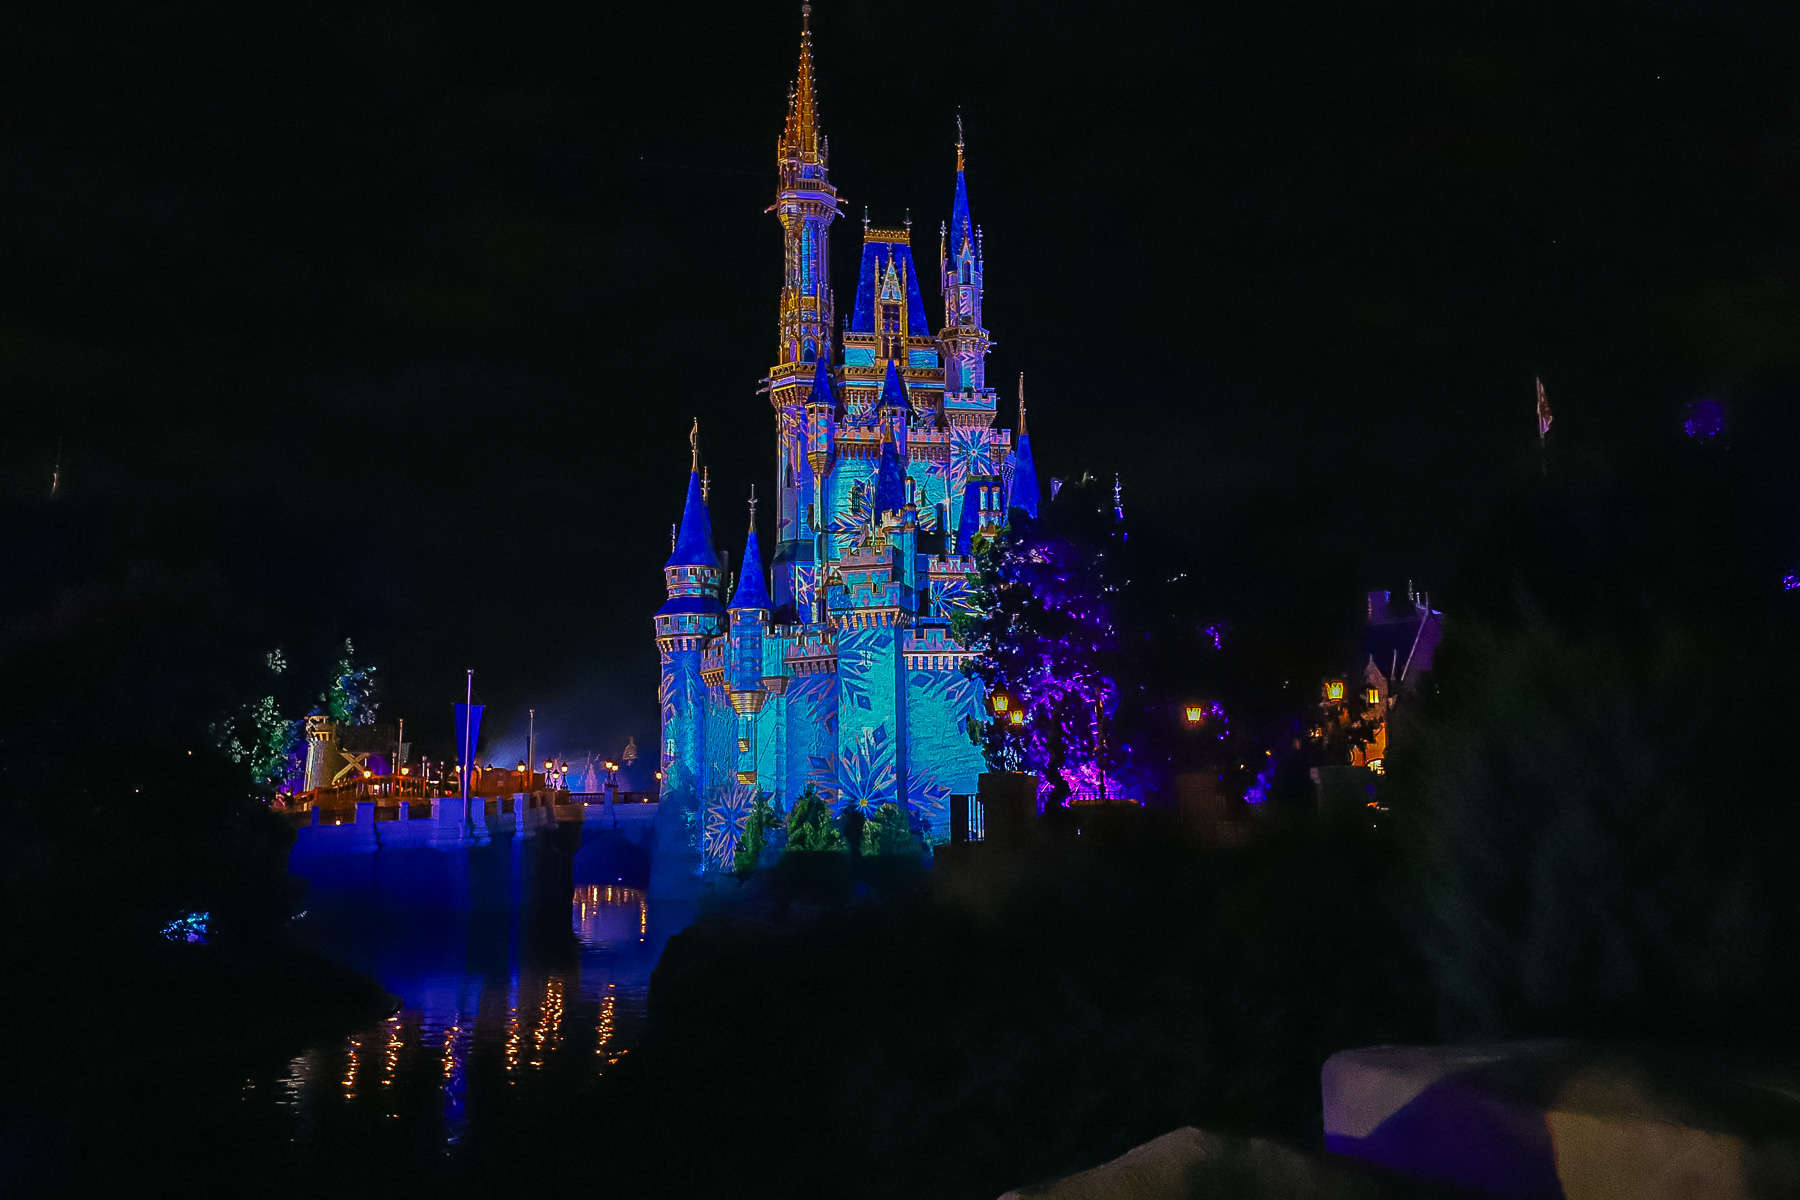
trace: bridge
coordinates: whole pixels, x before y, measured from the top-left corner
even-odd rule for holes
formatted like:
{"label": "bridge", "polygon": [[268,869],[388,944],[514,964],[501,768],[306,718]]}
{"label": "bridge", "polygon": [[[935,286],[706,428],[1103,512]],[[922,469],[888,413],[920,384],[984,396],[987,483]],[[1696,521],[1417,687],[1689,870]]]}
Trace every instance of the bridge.
{"label": "bridge", "polygon": [[582,844],[609,833],[649,850],[658,804],[655,800],[611,803],[604,795],[537,792],[495,797],[471,797],[468,828],[462,826],[463,806],[459,795],[396,800],[375,792],[347,803],[313,804],[289,813],[296,825],[295,857],[320,854],[373,854],[385,849],[408,847],[455,848],[578,829]]}
{"label": "bridge", "polygon": [[313,804],[289,813],[297,828],[288,869],[308,882],[313,898],[330,897],[364,911],[511,908],[532,893],[568,896],[576,854],[587,855],[588,872],[640,886],[648,884],[658,802],[612,803],[605,797],[546,791],[471,798],[466,823],[461,796],[427,796],[397,799],[378,787],[349,803]]}

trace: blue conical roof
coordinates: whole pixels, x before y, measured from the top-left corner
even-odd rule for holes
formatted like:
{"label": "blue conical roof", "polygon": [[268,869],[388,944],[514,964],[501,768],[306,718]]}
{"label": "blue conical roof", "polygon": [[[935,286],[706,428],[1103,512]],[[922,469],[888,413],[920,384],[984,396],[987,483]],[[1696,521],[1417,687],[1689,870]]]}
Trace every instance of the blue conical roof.
{"label": "blue conical roof", "polygon": [[735,592],[728,607],[733,610],[744,609],[767,609],[771,608],[763,571],[762,560],[756,531],[753,524],[748,534],[742,563]]}
{"label": "blue conical roof", "polygon": [[696,470],[690,476],[675,548],[667,562],[666,566],[719,566],[714,546],[709,514],[703,498],[700,476]]}
{"label": "blue conical roof", "polygon": [[965,177],[959,148],[959,160],[956,176],[949,250],[952,257],[960,255],[966,243],[973,249],[975,235],[970,213]]}
{"label": "blue conical roof", "polygon": [[910,411],[910,406],[905,387],[901,378],[896,360],[890,359],[878,406]]}
{"label": "blue conical roof", "polygon": [[1041,493],[1036,473],[1034,460],[1028,434],[1022,430],[1014,455],[1014,471],[1008,499],[1008,509],[1020,509],[1034,518],[1038,516]]}
{"label": "blue conical roof", "polygon": [[877,514],[900,510],[905,504],[904,472],[889,430],[884,425],[877,466],[873,512]]}
{"label": "blue conical roof", "polygon": [[955,533],[954,552],[960,555],[972,554],[973,539],[981,524],[980,486],[992,481],[984,477],[972,477],[965,484],[962,495],[962,505]]}
{"label": "blue conical roof", "polygon": [[817,360],[813,382],[807,400],[807,405],[829,405],[835,410],[837,403],[828,354],[821,354]]}

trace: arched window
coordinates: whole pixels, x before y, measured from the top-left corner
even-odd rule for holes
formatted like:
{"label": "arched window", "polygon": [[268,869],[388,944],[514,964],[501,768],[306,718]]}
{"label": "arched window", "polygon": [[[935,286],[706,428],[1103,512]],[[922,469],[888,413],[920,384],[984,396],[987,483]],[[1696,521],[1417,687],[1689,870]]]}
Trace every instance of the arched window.
{"label": "arched window", "polygon": [[966,285],[971,283],[971,270],[970,263],[965,259],[960,266],[960,279],[961,283]]}
{"label": "arched window", "polygon": [[815,361],[817,357],[817,349],[815,340],[809,338],[805,341],[802,352],[801,362],[811,363]]}

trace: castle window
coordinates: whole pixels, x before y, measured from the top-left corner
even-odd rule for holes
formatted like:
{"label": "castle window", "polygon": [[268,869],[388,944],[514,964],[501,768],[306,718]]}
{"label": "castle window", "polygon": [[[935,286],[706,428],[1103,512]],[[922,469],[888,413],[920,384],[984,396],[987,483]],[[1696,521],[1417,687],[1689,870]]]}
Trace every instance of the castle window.
{"label": "castle window", "polygon": [[1367,688],[1367,703],[1373,705],[1380,703],[1380,693],[1378,689],[1374,687]]}
{"label": "castle window", "polygon": [[960,282],[965,285],[971,283],[971,270],[969,262],[966,260],[960,264]]}

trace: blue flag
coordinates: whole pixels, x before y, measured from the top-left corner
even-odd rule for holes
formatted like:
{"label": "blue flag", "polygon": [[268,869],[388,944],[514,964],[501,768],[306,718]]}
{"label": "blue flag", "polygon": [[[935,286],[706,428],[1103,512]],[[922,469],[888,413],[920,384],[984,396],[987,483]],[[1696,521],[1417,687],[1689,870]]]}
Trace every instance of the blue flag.
{"label": "blue flag", "polygon": [[473,766],[475,748],[478,744],[483,705],[454,703],[458,753],[465,775]]}

